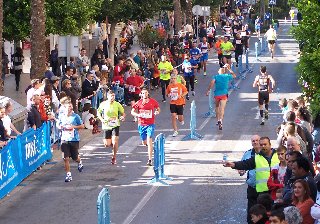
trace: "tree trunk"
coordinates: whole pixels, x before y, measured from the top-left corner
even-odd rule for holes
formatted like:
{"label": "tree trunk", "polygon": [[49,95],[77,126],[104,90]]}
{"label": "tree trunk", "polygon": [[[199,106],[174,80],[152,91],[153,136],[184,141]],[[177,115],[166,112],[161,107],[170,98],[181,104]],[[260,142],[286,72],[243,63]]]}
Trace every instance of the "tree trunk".
{"label": "tree trunk", "polygon": [[31,46],[31,65],[30,78],[32,79],[36,78],[40,78],[44,76],[46,59],[45,42],[46,38],[45,33],[45,19],[46,21],[45,12],[45,0],[31,0],[31,32],[30,36]]}
{"label": "tree trunk", "polygon": [[[0,0],[0,41],[1,39],[0,44],[0,61],[2,62],[2,49],[4,41],[2,41],[3,27],[3,0]],[[0,64],[0,69],[2,75],[2,64],[1,62]],[[0,85],[0,91],[3,91],[3,85]],[[3,83],[3,81],[0,75],[0,83]]]}
{"label": "tree trunk", "polygon": [[110,32],[110,36],[109,41],[110,39],[109,48],[109,56],[111,60],[111,64],[114,65],[114,52],[115,54],[114,50],[115,36],[115,29],[117,22],[112,21],[111,23]]}
{"label": "tree trunk", "polygon": [[193,15],[192,10],[193,5],[192,4],[192,0],[186,0],[187,3],[186,8],[185,15],[186,13],[186,23],[191,25],[192,23],[192,19]]}
{"label": "tree trunk", "polygon": [[175,34],[179,34],[178,33],[182,26],[182,16],[181,5],[180,0],[173,0],[174,12],[174,23],[175,27],[174,28]]}

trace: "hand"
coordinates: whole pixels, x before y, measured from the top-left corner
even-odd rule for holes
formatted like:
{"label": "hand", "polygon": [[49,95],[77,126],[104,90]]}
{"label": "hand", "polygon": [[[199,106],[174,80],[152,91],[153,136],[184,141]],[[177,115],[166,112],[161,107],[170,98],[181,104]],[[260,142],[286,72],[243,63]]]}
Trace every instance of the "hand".
{"label": "hand", "polygon": [[209,89],[206,93],[206,96],[209,96],[210,92],[210,91]]}
{"label": "hand", "polygon": [[96,95],[96,91],[93,91],[93,95]]}
{"label": "hand", "polygon": [[244,175],[246,171],[244,170],[238,170],[239,175],[242,176]]}
{"label": "hand", "polygon": [[154,113],[156,115],[160,114],[158,113],[160,112],[156,110]]}
{"label": "hand", "polygon": [[119,119],[120,121],[124,121],[125,119],[125,117],[124,116],[120,116]]}
{"label": "hand", "polygon": [[235,167],[235,163],[233,162],[226,162],[222,165],[225,167],[229,167],[234,168]]}

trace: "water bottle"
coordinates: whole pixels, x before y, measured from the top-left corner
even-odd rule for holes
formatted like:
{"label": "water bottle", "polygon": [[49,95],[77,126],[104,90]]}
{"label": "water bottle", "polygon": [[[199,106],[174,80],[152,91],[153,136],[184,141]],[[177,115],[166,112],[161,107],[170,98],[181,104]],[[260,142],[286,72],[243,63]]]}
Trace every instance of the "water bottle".
{"label": "water bottle", "polygon": [[226,163],[228,159],[228,156],[225,152],[223,155],[223,163]]}

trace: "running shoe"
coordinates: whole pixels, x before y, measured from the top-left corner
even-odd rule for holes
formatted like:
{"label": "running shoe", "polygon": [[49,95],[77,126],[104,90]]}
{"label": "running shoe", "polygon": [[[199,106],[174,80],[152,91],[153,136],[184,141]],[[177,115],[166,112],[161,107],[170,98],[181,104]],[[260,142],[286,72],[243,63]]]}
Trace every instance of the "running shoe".
{"label": "running shoe", "polygon": [[152,166],[152,160],[148,160],[148,161],[146,165],[148,166]]}
{"label": "running shoe", "polygon": [[197,81],[196,77],[194,82],[197,83],[198,83],[198,79]]}
{"label": "running shoe", "polygon": [[78,171],[81,172],[82,172],[84,167],[82,163],[79,163],[78,166]]}
{"label": "running shoe", "polygon": [[264,125],[265,121],[265,120],[266,119],[262,118],[260,125]]}
{"label": "running shoe", "polygon": [[192,91],[192,96],[195,96],[195,91]]}
{"label": "running shoe", "polygon": [[133,121],[136,122],[138,121],[138,118],[136,117],[134,117]]}
{"label": "running shoe", "polygon": [[220,121],[218,121],[218,126],[219,130],[222,130],[222,122]]}
{"label": "running shoe", "polygon": [[72,176],[67,174],[66,179],[65,177],[65,182],[71,182],[72,180]]}
{"label": "running shoe", "polygon": [[161,101],[165,103],[166,101],[166,99],[164,99]]}
{"label": "running shoe", "polygon": [[112,165],[116,165],[117,163],[116,158],[114,156],[111,161],[111,162]]}
{"label": "running shoe", "polygon": [[187,101],[188,100],[190,99],[190,98],[188,94],[186,96]]}
{"label": "running shoe", "polygon": [[205,71],[203,75],[206,76],[207,75]]}
{"label": "running shoe", "polygon": [[175,132],[171,135],[174,137],[178,136],[178,131],[173,131]]}
{"label": "running shoe", "polygon": [[180,124],[183,125],[186,123],[183,121],[181,121]]}
{"label": "running shoe", "polygon": [[265,119],[268,120],[269,116],[268,110],[265,110],[265,114],[263,115],[265,115]]}

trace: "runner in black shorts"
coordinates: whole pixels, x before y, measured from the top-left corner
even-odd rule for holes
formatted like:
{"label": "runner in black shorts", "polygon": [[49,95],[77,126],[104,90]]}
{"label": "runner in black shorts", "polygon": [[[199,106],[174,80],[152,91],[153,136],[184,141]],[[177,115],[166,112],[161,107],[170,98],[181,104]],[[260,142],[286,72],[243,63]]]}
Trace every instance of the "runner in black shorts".
{"label": "runner in black shorts", "polygon": [[[272,76],[267,74],[266,71],[266,66],[261,66],[260,69],[260,75],[257,75],[254,81],[253,86],[254,87],[258,87],[258,100],[260,113],[261,121],[260,125],[264,125],[265,120],[269,119],[268,118],[268,111],[269,97],[269,93],[271,93],[275,85],[275,81]],[[265,112],[263,109],[263,105],[265,105]]]}
{"label": "runner in black shorts", "polygon": [[170,104],[170,112],[172,113],[176,113],[174,114],[181,115],[182,117],[183,113],[184,105],[182,105]]}

